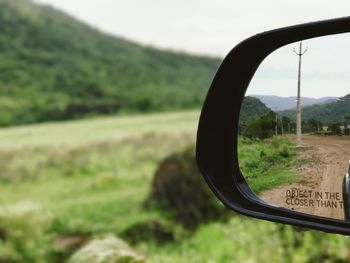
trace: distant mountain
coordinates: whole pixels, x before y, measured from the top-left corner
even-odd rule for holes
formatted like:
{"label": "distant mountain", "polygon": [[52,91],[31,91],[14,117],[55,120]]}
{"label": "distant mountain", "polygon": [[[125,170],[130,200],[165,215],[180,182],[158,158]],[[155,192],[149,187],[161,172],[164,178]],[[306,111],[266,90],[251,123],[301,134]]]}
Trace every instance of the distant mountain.
{"label": "distant mountain", "polygon": [[[350,94],[349,94],[335,101],[329,103],[307,106],[302,108],[302,120],[313,119],[323,122],[325,124],[330,124],[344,121],[344,117],[350,116]],[[279,113],[284,116],[288,117],[295,120],[295,110],[287,110],[285,111],[280,111]]]}
{"label": "distant mountain", "polygon": [[247,96],[246,96],[243,101],[240,113],[240,121],[241,123],[246,122],[248,122],[258,117],[260,117],[267,114],[267,113],[271,111],[269,108],[258,99],[253,97]]}
{"label": "distant mountain", "polygon": [[162,50],[137,44],[119,37],[110,36],[90,27],[59,11],[47,6],[38,5],[28,0],[0,0],[0,126],[14,125],[55,120],[78,118],[89,115],[142,111],[157,111],[199,107],[202,103],[213,76],[220,63],[220,59]]}
{"label": "distant mountain", "polygon": [[[268,107],[274,110],[278,111],[291,109],[296,107],[296,97],[282,97],[278,96],[260,95],[251,95],[251,96],[259,99]],[[316,98],[302,97],[301,101],[302,105],[303,106],[307,106],[317,104],[323,104],[332,102],[336,100],[336,97],[325,97],[317,99]]]}

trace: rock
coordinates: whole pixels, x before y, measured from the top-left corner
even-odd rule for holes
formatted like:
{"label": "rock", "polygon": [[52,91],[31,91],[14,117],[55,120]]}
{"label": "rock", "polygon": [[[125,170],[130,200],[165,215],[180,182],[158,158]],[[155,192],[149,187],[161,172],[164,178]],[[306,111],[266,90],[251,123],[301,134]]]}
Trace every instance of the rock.
{"label": "rock", "polygon": [[71,255],[85,244],[86,244],[90,237],[89,235],[80,234],[76,234],[74,235],[64,236],[60,236],[55,239],[54,242],[56,250],[55,256],[56,262],[66,262],[67,260]]}
{"label": "rock", "polygon": [[141,263],[145,262],[144,258],[136,253],[122,240],[114,236],[108,236],[103,238],[93,240],[88,243],[74,254],[73,255],[68,262],[71,263]]}
{"label": "rock", "polygon": [[69,250],[76,249],[82,246],[89,238],[89,236],[87,235],[73,235],[69,236],[63,236],[59,237],[55,240],[55,244],[56,246],[64,248],[65,250]]}

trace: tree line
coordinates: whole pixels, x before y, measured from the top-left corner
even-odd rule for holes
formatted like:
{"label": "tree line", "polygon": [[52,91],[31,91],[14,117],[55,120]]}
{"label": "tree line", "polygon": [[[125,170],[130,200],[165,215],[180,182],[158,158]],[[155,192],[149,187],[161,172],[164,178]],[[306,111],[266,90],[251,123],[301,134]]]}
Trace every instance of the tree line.
{"label": "tree line", "polygon": [[[275,135],[292,134],[296,133],[296,122],[285,116],[279,115],[277,112],[271,111],[261,116],[257,116],[253,119],[249,121],[245,122],[240,122],[239,128],[239,132],[242,136],[250,138],[254,138],[265,139],[271,137]],[[350,115],[346,116],[342,122],[330,123],[324,123],[318,120],[311,118],[313,119],[302,120],[302,133],[312,133],[326,135],[350,135]]]}

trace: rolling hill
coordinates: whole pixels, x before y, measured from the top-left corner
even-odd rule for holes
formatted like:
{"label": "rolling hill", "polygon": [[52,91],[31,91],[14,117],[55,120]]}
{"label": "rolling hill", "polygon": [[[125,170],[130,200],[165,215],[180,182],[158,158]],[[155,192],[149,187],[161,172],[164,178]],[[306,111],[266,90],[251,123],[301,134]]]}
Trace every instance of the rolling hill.
{"label": "rolling hill", "polygon": [[[302,120],[313,119],[323,122],[325,124],[330,124],[334,123],[343,122],[345,117],[350,115],[350,94],[347,95],[337,100],[337,101],[325,104],[314,105],[305,107],[302,108]],[[280,111],[279,113],[284,116],[288,117],[295,120],[295,110],[288,110],[286,111]]]}
{"label": "rolling hill", "polygon": [[[259,99],[268,107],[272,109],[276,109],[277,111],[286,110],[292,109],[296,107],[296,97],[285,97],[266,95],[251,95],[251,96]],[[303,96],[301,100],[303,106],[307,106],[317,104],[323,104],[332,102],[336,100],[336,97],[326,97],[315,99],[317,98],[304,97]]]}
{"label": "rolling hill", "polygon": [[268,108],[267,106],[258,99],[253,97],[247,96],[246,96],[243,101],[240,114],[240,123],[245,123],[251,121],[256,118],[265,115],[272,110]]}
{"label": "rolling hill", "polygon": [[137,44],[119,37],[110,36],[90,27],[63,13],[50,7],[38,5],[28,0],[0,0],[0,126],[6,126],[57,120],[73,119],[95,114],[113,114],[123,112],[139,112],[156,111],[191,108],[200,106],[213,76],[220,62],[220,59],[162,50]]}

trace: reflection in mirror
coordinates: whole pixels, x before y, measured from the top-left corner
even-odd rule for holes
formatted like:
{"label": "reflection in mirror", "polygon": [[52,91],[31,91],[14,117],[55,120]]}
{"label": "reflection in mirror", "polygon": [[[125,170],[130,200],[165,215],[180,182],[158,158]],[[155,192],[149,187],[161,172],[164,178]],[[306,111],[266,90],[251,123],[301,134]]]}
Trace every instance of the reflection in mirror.
{"label": "reflection in mirror", "polygon": [[349,175],[350,145],[350,73],[349,69],[350,53],[350,34],[345,34],[311,39],[285,46],[274,52],[261,64],[249,86],[241,109],[240,118],[238,148],[240,169],[250,187],[261,199],[270,204],[317,216],[350,221],[350,179]]}

